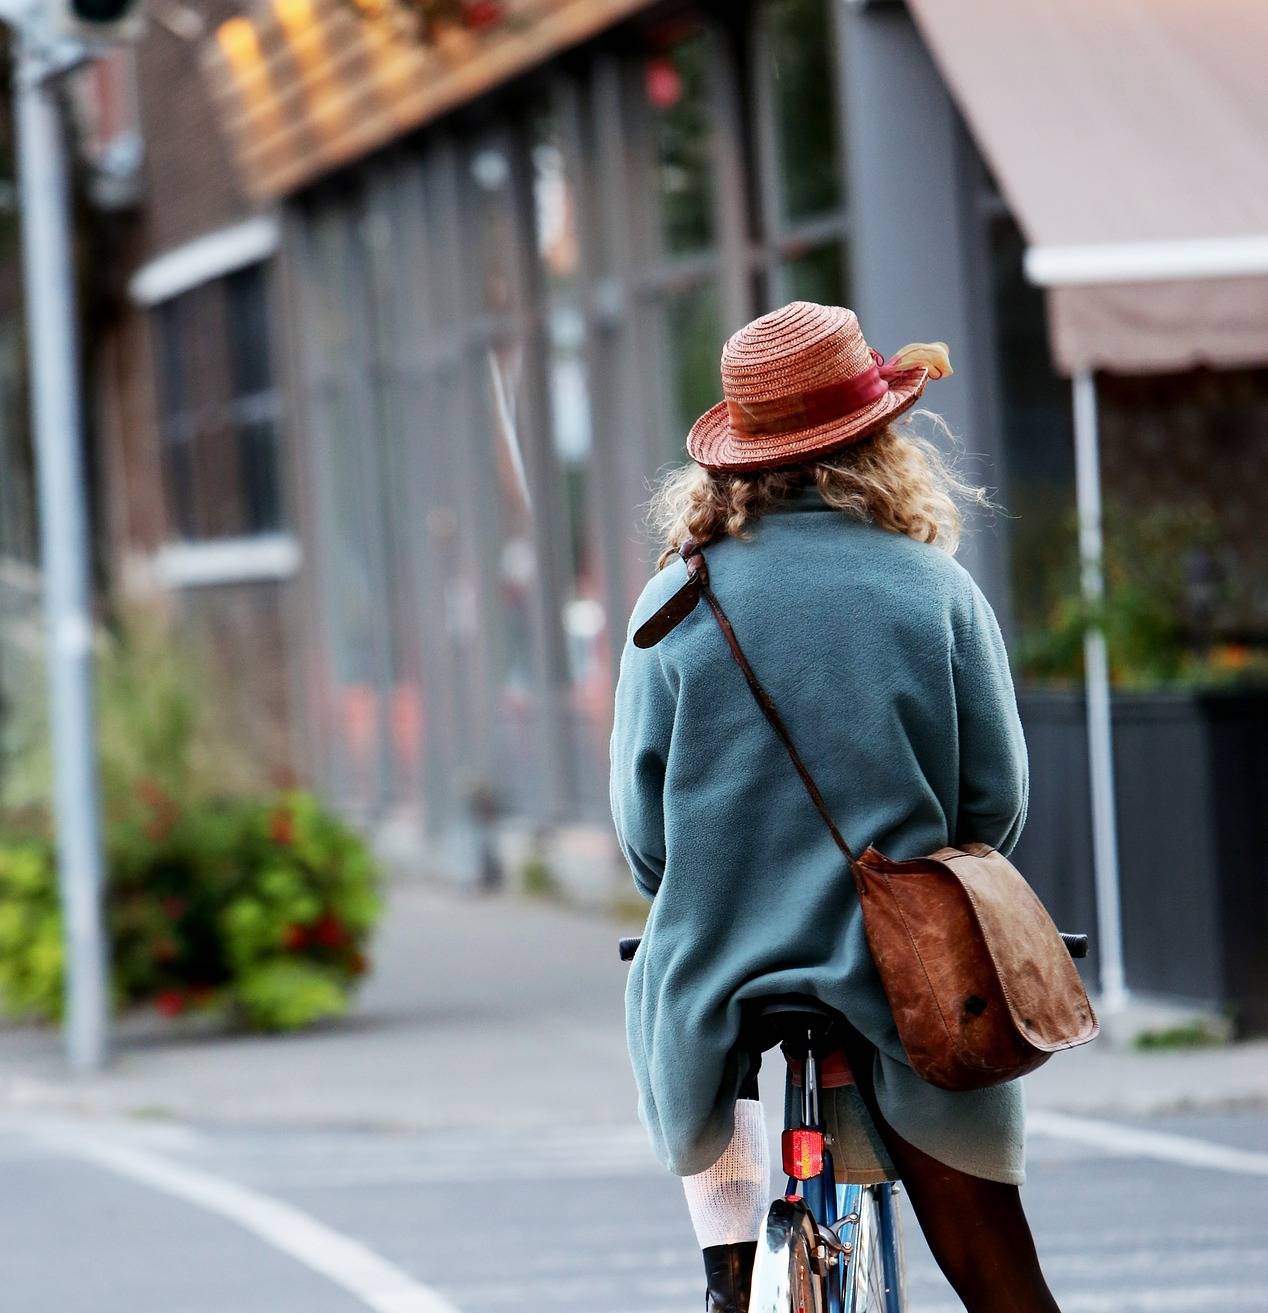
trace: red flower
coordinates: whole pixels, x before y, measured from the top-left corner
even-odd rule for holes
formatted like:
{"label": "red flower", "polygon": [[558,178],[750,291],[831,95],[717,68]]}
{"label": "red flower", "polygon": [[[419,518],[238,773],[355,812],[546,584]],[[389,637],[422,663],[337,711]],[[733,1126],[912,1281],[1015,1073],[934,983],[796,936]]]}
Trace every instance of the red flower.
{"label": "red flower", "polygon": [[171,805],[171,800],[163,788],[155,781],[147,777],[142,777],[136,782],[135,793],[139,800],[155,810],[163,809]]}
{"label": "red flower", "polygon": [[294,951],[304,948],[309,938],[309,928],[301,923],[292,923],[286,927],[283,933],[283,946],[289,950]]}
{"label": "red flower", "polygon": [[152,842],[160,842],[166,838],[180,813],[180,806],[157,782],[144,776],[135,784],[135,792],[139,800],[149,809],[151,814],[143,829],[144,836]]}
{"label": "red flower", "polygon": [[337,948],[347,940],[347,929],[339,918],[327,912],[318,921],[313,929],[313,938],[323,947]]}
{"label": "red flower", "polygon": [[155,814],[145,825],[143,831],[144,837],[151,842],[159,843],[166,839],[170,833],[175,817],[172,813]]}
{"label": "red flower", "polygon": [[680,101],[684,92],[683,80],[677,66],[672,59],[666,56],[656,56],[646,61],[644,68],[644,91],[649,104],[657,110],[668,110]]}
{"label": "red flower", "polygon": [[184,914],[187,905],[184,899],[173,895],[167,895],[160,900],[160,906],[164,914],[171,920],[177,920]]}
{"label": "red flower", "polygon": [[158,1011],[166,1017],[175,1017],[184,1013],[188,1004],[188,996],[183,990],[172,988],[160,991],[155,998],[155,1004]]}
{"label": "red flower", "polygon": [[275,842],[284,846],[289,846],[294,843],[296,836],[296,829],[294,817],[290,810],[285,807],[278,807],[273,812],[270,818],[269,829],[270,836]]}
{"label": "red flower", "polygon": [[465,0],[462,9],[462,21],[464,26],[473,31],[483,31],[497,24],[504,16],[504,5],[497,0]]}

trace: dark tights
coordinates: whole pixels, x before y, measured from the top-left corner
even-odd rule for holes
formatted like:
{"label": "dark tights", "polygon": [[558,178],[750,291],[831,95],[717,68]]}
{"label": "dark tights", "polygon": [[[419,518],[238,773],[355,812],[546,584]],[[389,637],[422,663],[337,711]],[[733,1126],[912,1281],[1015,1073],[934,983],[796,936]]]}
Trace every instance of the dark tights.
{"label": "dark tights", "polygon": [[970,1313],[1060,1313],[1043,1275],[1017,1187],[969,1175],[944,1165],[900,1137],[881,1117],[873,1084],[873,1046],[861,1035],[854,1031],[846,1037],[846,1052],[858,1087],[899,1174],[926,1239],[938,1265]]}

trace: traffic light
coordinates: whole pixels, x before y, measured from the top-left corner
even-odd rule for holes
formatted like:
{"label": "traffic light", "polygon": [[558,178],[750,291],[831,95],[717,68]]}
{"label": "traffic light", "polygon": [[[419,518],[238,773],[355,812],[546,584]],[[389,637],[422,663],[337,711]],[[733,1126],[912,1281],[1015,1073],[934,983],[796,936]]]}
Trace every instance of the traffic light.
{"label": "traffic light", "polygon": [[56,8],[59,34],[89,44],[99,45],[128,43],[137,40],[144,30],[143,0],[57,0]]}

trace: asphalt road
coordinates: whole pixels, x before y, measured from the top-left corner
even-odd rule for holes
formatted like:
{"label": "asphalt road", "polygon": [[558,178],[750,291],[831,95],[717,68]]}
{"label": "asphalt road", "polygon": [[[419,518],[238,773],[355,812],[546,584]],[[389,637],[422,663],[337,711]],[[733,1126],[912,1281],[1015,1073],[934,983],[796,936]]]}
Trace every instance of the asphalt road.
{"label": "asphalt road", "polygon": [[[50,1118],[10,1111],[0,1123],[1,1308],[62,1313],[450,1313],[686,1313],[699,1307],[703,1289],[680,1187],[651,1163],[640,1129],[612,1124],[494,1131],[319,1130]],[[1268,1308],[1268,1116],[1252,1111],[1179,1115],[1127,1122],[1058,1123],[1059,1134],[1033,1134],[1027,1202],[1052,1284],[1066,1313],[1264,1313]],[[911,1306],[920,1313],[959,1309],[907,1217]],[[1119,1151],[1084,1141],[1107,1125]]]}
{"label": "asphalt road", "polygon": [[[159,1025],[140,1017],[120,1029],[111,1067],[92,1078],[68,1075],[55,1033],[0,1025],[0,1313],[564,1313],[699,1313],[704,1289],[681,1187],[655,1164],[637,1123],[620,1014],[625,974],[613,951],[618,925],[549,905],[462,899],[407,885],[396,887],[356,1016],[288,1040]],[[1268,1313],[1268,1044],[1146,1055],[1101,1043],[1058,1058],[1027,1080],[1032,1122],[1028,1205],[1053,1287],[1070,1313]],[[916,1313],[958,1308],[909,1221],[910,1292]],[[762,1069],[767,1110],[778,1108],[779,1063]]]}

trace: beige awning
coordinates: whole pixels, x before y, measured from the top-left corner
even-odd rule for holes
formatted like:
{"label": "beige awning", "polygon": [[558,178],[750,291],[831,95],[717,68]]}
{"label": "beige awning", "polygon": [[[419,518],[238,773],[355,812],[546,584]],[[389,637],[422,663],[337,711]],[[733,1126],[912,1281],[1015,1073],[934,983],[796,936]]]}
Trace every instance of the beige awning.
{"label": "beige awning", "polygon": [[1029,242],[1026,269],[1031,280],[1047,288],[1053,357],[1064,371],[1101,367],[1128,372],[1162,371],[1202,364],[1234,366],[1268,361],[1268,4],[1229,0],[908,0],[915,20]]}

